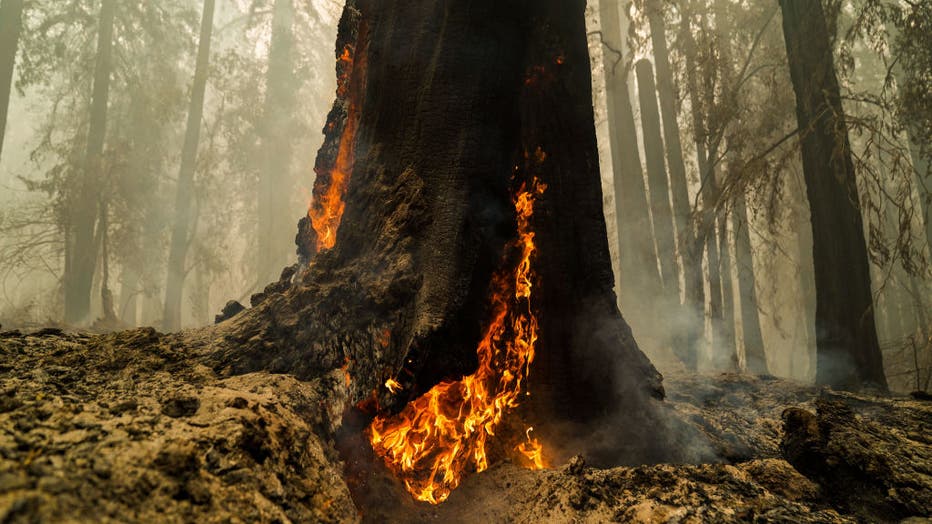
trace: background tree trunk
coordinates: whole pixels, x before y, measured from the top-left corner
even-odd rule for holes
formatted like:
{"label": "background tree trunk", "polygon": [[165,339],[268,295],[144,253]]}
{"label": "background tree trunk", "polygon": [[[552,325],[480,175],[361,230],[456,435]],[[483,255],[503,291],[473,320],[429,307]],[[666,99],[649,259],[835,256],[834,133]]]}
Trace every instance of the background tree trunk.
{"label": "background tree trunk", "polygon": [[719,334],[719,341],[713,348],[713,360],[716,368],[731,371],[738,371],[739,365],[736,343],[736,321],[732,267],[732,259],[730,251],[728,225],[728,213],[724,213],[718,220],[719,230],[718,234],[719,240],[719,258],[722,289],[722,317],[721,330]]}
{"label": "background tree trunk", "polygon": [[65,284],[65,322],[76,323],[86,320],[90,313],[90,298],[93,276],[96,267],[98,251],[95,244],[95,225],[98,214],[103,151],[106,132],[113,43],[113,24],[117,0],[103,0],[99,17],[97,50],[87,145],[82,172],[72,209],[71,229],[73,233],[73,239],[65,239],[71,242],[69,252],[71,259],[66,265]]}
{"label": "background tree trunk", "polygon": [[666,303],[663,307],[675,307],[679,302],[679,281],[676,263],[675,239],[672,207],[670,201],[670,189],[665,166],[663,141],[652,66],[648,60],[642,59],[636,63],[636,70],[642,127],[654,230],[656,238],[657,254],[659,259]]}
{"label": "background tree trunk", "polygon": [[781,0],[783,23],[791,76],[797,100],[797,117],[802,134],[802,157],[812,220],[817,305],[816,316],[817,348],[817,383],[843,388],[858,388],[867,383],[886,388],[886,380],[874,322],[869,265],[853,165],[827,25],[821,3],[808,0]]}
{"label": "background tree trunk", "polygon": [[750,238],[750,218],[747,212],[745,198],[742,196],[737,199],[732,216],[732,221],[735,238],[736,262],[737,267],[744,351],[746,362],[746,370],[752,374],[764,375],[769,373],[765,352],[759,317],[755,276]]}
{"label": "background tree trunk", "polygon": [[22,27],[23,0],[0,0],[0,158],[2,158],[2,153],[9,103],[12,87],[12,81],[19,38]]}
{"label": "background tree trunk", "polygon": [[648,199],[644,180],[634,116],[631,103],[623,53],[625,36],[621,30],[619,4],[612,1],[600,2],[600,14],[606,87],[606,99],[614,180],[618,243],[620,291],[622,308],[631,316],[642,310],[645,315],[652,315],[645,306],[645,299],[660,295],[662,288],[652,234]]}
{"label": "background tree trunk", "polygon": [[688,24],[684,22],[682,36],[687,42],[686,49],[688,90],[692,112],[698,169],[701,183],[700,194],[703,206],[696,238],[696,259],[701,263],[702,248],[706,251],[709,286],[709,316],[711,320],[711,345],[713,349],[723,328],[722,293],[722,276],[719,257],[719,242],[715,211],[719,194],[716,172],[710,161],[707,144],[708,133],[702,100],[708,99],[708,94],[700,93],[697,79],[696,44]]}
{"label": "background tree trunk", "polygon": [[[381,411],[397,410],[444,379],[475,371],[476,348],[489,312],[489,288],[492,275],[501,268],[504,244],[517,233],[509,191],[531,173],[549,187],[534,209],[533,226],[537,248],[533,302],[540,324],[537,355],[530,373],[528,415],[543,436],[561,434],[564,442],[575,440],[576,421],[591,428],[601,420],[610,443],[588,438],[582,445],[597,462],[655,460],[668,452],[651,399],[662,397],[659,375],[638,348],[617,308],[604,219],[592,105],[583,0],[440,2],[433,0],[349,1],[340,24],[337,57],[348,45],[355,49],[350,83],[363,88],[339,90],[317,166],[332,164],[351,104],[360,108],[353,166],[335,247],[321,251],[282,293],[269,293],[251,310],[218,327],[208,338],[207,361],[231,374],[266,369],[307,378],[342,368],[351,376],[350,405],[376,393]],[[393,396],[383,384],[391,377],[404,388]]]}
{"label": "background tree trunk", "polygon": [[186,273],[186,259],[191,236],[192,214],[191,206],[194,190],[194,179],[207,78],[209,73],[208,69],[215,0],[205,0],[199,40],[196,67],[177,187],[174,223],[172,231],[167,271],[166,293],[163,316],[163,327],[168,331],[175,331],[181,328],[182,298]]}
{"label": "background tree trunk", "polygon": [[666,29],[660,0],[650,0],[647,4],[647,13],[655,61],[657,92],[659,96],[664,142],[667,154],[667,163],[676,229],[677,244],[682,266],[684,281],[684,318],[679,330],[682,334],[688,363],[695,361],[704,318],[705,303],[701,257],[701,251],[696,243],[696,235],[692,218],[687,179],[677,116],[675,91],[666,38]]}
{"label": "background tree trunk", "polygon": [[273,6],[271,38],[268,56],[268,65],[263,119],[259,130],[262,150],[259,186],[258,215],[258,266],[257,281],[262,284],[277,280],[281,269],[292,255],[292,227],[297,217],[289,215],[291,191],[292,142],[295,136],[291,117],[296,109],[296,97],[297,83],[293,73],[294,23],[294,9],[293,0],[276,0]]}

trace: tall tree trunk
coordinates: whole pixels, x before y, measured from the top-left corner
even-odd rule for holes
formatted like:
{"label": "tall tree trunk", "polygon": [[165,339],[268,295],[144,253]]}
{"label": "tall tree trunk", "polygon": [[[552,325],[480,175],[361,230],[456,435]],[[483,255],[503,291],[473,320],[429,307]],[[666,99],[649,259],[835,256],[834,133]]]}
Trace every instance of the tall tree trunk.
{"label": "tall tree trunk", "polygon": [[673,213],[670,200],[670,189],[665,167],[664,152],[652,65],[648,60],[642,59],[636,63],[636,70],[642,127],[654,231],[664,290],[664,295],[667,299],[666,307],[673,307],[679,303],[679,280],[676,265],[675,236],[673,222]]}
{"label": "tall tree trunk", "polygon": [[732,259],[730,249],[728,227],[729,220],[728,213],[718,218],[719,229],[718,233],[719,241],[719,258],[721,271],[722,297],[722,317],[721,330],[719,334],[719,341],[713,349],[713,358],[716,368],[731,371],[737,371],[739,366],[736,343],[736,321],[732,267]]}
{"label": "tall tree trunk", "polygon": [[643,307],[646,300],[659,294],[662,288],[651,229],[649,206],[641,162],[635,123],[630,97],[624,58],[624,36],[621,29],[619,3],[612,1],[600,2],[601,25],[606,86],[606,99],[614,180],[617,228],[617,240],[620,263],[621,306],[631,315],[650,309]]}
{"label": "tall tree trunk", "polygon": [[[540,322],[535,357],[530,370],[528,416],[545,440],[566,428],[562,442],[571,441],[578,422],[604,424],[608,434],[635,447],[609,445],[591,454],[601,461],[657,460],[668,451],[651,399],[661,396],[659,376],[637,347],[617,307],[604,218],[592,105],[584,0],[460,1],[412,0],[397,1],[349,0],[341,21],[337,57],[350,47],[354,50],[350,84],[362,89],[339,90],[317,165],[333,165],[350,114],[358,115],[352,169],[335,245],[320,252],[286,289],[268,293],[254,308],[211,330],[207,361],[231,374],[266,368],[306,378],[346,370],[351,376],[347,405],[355,405],[375,392],[379,414],[394,413],[444,381],[476,372],[478,346],[493,309],[489,305],[492,276],[515,263],[506,245],[518,232],[510,191],[535,179],[548,186],[533,210],[535,248],[532,308]],[[390,377],[402,385],[395,395],[384,384]],[[494,289],[516,285],[513,280],[494,280]]]}
{"label": "tall tree trunk", "polygon": [[688,363],[695,361],[704,318],[705,303],[701,257],[701,248],[696,242],[696,232],[693,224],[686,172],[676,108],[675,93],[666,37],[666,29],[660,0],[649,0],[646,5],[655,62],[657,90],[659,98],[672,200],[678,247],[684,278],[684,310],[685,324],[681,328]]}
{"label": "tall tree trunk", "polygon": [[117,318],[115,310],[113,294],[109,284],[110,278],[109,249],[109,203],[107,199],[103,199],[100,205],[99,232],[98,232],[101,255],[101,271],[100,282],[102,319],[112,324]]}
{"label": "tall tree trunk", "polygon": [[293,127],[291,123],[295,109],[297,84],[293,74],[294,20],[293,0],[276,0],[273,6],[271,37],[269,51],[263,119],[259,131],[262,144],[262,160],[259,184],[258,219],[258,281],[262,284],[276,280],[292,253],[292,227],[296,217],[289,215],[292,154]]}
{"label": "tall tree trunk", "polygon": [[181,327],[182,298],[186,273],[185,267],[191,233],[192,213],[192,200],[194,189],[194,179],[205,93],[208,74],[211,38],[215,4],[215,0],[205,0],[197,54],[196,66],[177,187],[174,223],[172,231],[167,271],[166,292],[163,316],[163,325],[166,330],[177,330]]}
{"label": "tall tree trunk", "polygon": [[854,170],[839,88],[835,72],[829,33],[821,3],[810,0],[780,0],[783,13],[783,24],[791,76],[796,94],[798,123],[801,130],[802,156],[812,221],[817,306],[816,317],[817,345],[817,383],[842,388],[858,388],[868,383],[886,389],[886,380],[874,320],[869,265]]}
{"label": "tall tree trunk", "polygon": [[97,262],[97,252],[95,241],[95,225],[98,214],[102,160],[106,131],[110,80],[112,67],[113,25],[117,0],[103,0],[99,17],[97,50],[86,152],[81,177],[72,207],[72,224],[73,238],[70,248],[71,259],[65,281],[65,322],[76,323],[86,320],[90,313],[91,286]]}
{"label": "tall tree trunk", "polygon": [[697,161],[701,184],[701,197],[703,206],[696,238],[696,258],[700,261],[703,246],[706,251],[710,297],[708,301],[712,330],[711,344],[713,349],[718,342],[717,338],[723,329],[722,292],[722,280],[719,256],[719,241],[715,213],[719,192],[716,176],[716,171],[711,164],[707,144],[708,134],[702,101],[708,98],[708,94],[700,93],[697,75],[696,45],[689,24],[684,22],[682,30],[682,36],[686,44],[687,73],[688,91],[692,113]]}
{"label": "tall tree trunk", "polygon": [[745,199],[743,195],[737,199],[732,216],[733,229],[735,237],[736,263],[737,267],[743,341],[746,364],[746,370],[750,373],[758,375],[764,375],[769,373],[760,322],[753,259],[750,238],[750,218],[747,212]]}
{"label": "tall tree trunk", "polygon": [[2,154],[8,110],[12,87],[12,81],[19,38],[22,27],[22,16],[24,0],[0,0],[0,159]]}
{"label": "tall tree trunk", "polygon": [[132,264],[127,264],[122,267],[120,279],[121,281],[119,299],[119,304],[117,313],[122,322],[129,327],[134,327],[138,326],[139,318],[138,314],[139,308],[139,288],[140,278],[136,267]]}
{"label": "tall tree trunk", "polygon": [[794,215],[795,220],[791,227],[795,232],[799,283],[800,289],[799,313],[802,318],[801,326],[803,333],[801,339],[800,349],[802,353],[794,362],[798,360],[806,365],[797,366],[800,372],[792,377],[802,380],[813,380],[815,375],[817,347],[817,339],[815,323],[816,315],[816,301],[812,229],[806,201],[806,191],[804,182],[797,177],[793,178],[798,182],[791,185],[792,202],[799,202],[799,208]]}

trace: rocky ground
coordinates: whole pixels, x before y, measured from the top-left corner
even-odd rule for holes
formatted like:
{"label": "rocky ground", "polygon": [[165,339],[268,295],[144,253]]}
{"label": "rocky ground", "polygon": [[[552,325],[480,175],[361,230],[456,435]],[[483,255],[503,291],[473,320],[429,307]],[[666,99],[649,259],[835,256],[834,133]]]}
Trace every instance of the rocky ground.
{"label": "rocky ground", "polygon": [[538,473],[505,463],[470,478],[441,506],[423,506],[401,497],[392,503],[359,507],[351,495],[333,437],[341,418],[346,393],[344,376],[339,372],[305,383],[283,375],[256,373],[223,379],[186,353],[184,337],[160,335],[149,328],[107,335],[65,334],[55,330],[0,333],[0,522],[430,522],[930,522],[932,500],[932,404],[906,397],[881,397],[825,391],[775,379],[737,376],[671,376],[665,381],[670,417],[695,429],[687,445],[719,457],[716,463],[697,465],[663,465],[593,469],[581,458]]}

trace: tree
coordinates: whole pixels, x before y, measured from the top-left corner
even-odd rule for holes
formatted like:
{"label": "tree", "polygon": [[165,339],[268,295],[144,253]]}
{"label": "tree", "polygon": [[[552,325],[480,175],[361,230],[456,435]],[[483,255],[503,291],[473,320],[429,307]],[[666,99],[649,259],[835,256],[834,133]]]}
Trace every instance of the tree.
{"label": "tree", "polygon": [[97,50],[87,143],[81,178],[72,208],[72,217],[69,234],[71,238],[66,240],[65,285],[65,321],[71,323],[85,321],[90,313],[90,297],[93,277],[98,259],[98,236],[103,232],[96,229],[101,188],[102,162],[106,132],[109,95],[112,67],[113,29],[116,0],[103,0],[99,13]]}
{"label": "tree", "polygon": [[[671,193],[678,248],[684,277],[685,312],[688,319],[683,331],[686,353],[695,355],[701,332],[700,324],[704,322],[704,310],[705,302],[700,247],[697,243],[688,190],[688,184],[677,116],[675,91],[667,41],[663,9],[661,0],[647,0],[646,9],[655,61],[657,91],[659,100]],[[689,356],[687,361],[695,362],[696,356]]]}
{"label": "tree", "polygon": [[664,148],[652,66],[648,60],[642,59],[636,63],[636,71],[647,172],[654,231],[665,296],[667,303],[664,307],[675,307],[679,302],[679,281],[675,257],[676,249],[672,207],[670,201],[670,186],[668,181],[664,159]]}
{"label": "tree", "polygon": [[874,320],[869,265],[854,170],[833,58],[831,40],[821,2],[806,0],[781,0],[783,23],[790,72],[797,101],[796,108],[801,137],[802,157],[811,216],[816,287],[817,383],[842,388],[858,388],[868,384],[887,388]]}
{"label": "tree", "polygon": [[181,163],[178,180],[174,222],[169,255],[163,322],[166,330],[178,330],[181,324],[181,307],[184,282],[187,273],[186,260],[192,225],[191,204],[205,93],[207,83],[215,0],[205,0],[198,46],[197,59]]}
{"label": "tree", "polygon": [[[617,307],[605,227],[591,97],[591,77],[582,0],[552,0],[503,4],[489,0],[468,3],[417,0],[398,3],[348,1],[336,50],[342,79],[318,159],[315,195],[326,194],[340,144],[351,144],[353,163],[345,192],[335,191],[344,204],[333,247],[317,250],[316,237],[301,236],[303,252],[317,251],[313,261],[268,290],[252,309],[221,325],[204,339],[208,362],[230,374],[268,368],[305,378],[347,372],[353,405],[377,392],[378,416],[388,418],[443,383],[454,382],[477,371],[477,349],[500,301],[514,302],[519,279],[493,277],[521,260],[510,248],[522,227],[534,227],[530,309],[521,311],[521,327],[531,310],[539,320],[526,406],[539,434],[572,440],[574,428],[600,426],[639,449],[597,445],[590,455],[597,463],[661,457],[653,400],[660,396],[659,376],[637,347]],[[535,186],[539,195],[529,219],[519,219],[511,194]],[[625,425],[626,416],[642,422]]]}
{"label": "tree", "polygon": [[295,46],[293,28],[295,13],[293,0],[275,0],[272,7],[271,38],[269,46],[265,96],[262,120],[259,124],[258,134],[261,141],[258,210],[258,281],[262,283],[276,280],[283,264],[287,262],[290,253],[291,235],[288,226],[294,222],[294,217],[289,215],[288,199],[291,193],[287,191],[292,163],[292,143],[294,139],[293,114],[295,110],[298,82],[294,75]]}
{"label": "tree", "polygon": [[711,94],[700,91],[697,51],[697,44],[688,20],[681,25],[681,40],[685,46],[687,89],[692,113],[693,135],[695,144],[699,177],[702,182],[700,192],[703,207],[698,217],[696,256],[701,258],[702,246],[697,244],[703,241],[707,256],[709,291],[708,309],[712,327],[712,346],[714,349],[719,342],[718,337],[723,331],[723,302],[722,282],[723,278],[719,257],[719,240],[715,214],[720,192],[716,177],[717,171],[709,157],[708,144],[710,133],[705,113],[711,103],[706,103]]}
{"label": "tree", "polygon": [[739,198],[732,215],[735,238],[735,246],[740,303],[741,320],[746,370],[753,374],[764,375],[769,373],[765,352],[758,311],[757,295],[750,237],[750,223],[744,198]]}
{"label": "tree", "polygon": [[0,0],[0,158],[2,154],[13,75],[20,33],[22,29],[22,16],[24,0]]}
{"label": "tree", "polygon": [[662,289],[651,229],[650,215],[634,117],[629,92],[625,59],[622,52],[623,44],[618,2],[605,1],[600,4],[601,36],[604,48],[603,52],[606,83],[606,99],[614,180],[617,229],[617,241],[620,263],[619,281],[622,308],[631,316],[647,309],[642,307],[646,298],[656,296]]}

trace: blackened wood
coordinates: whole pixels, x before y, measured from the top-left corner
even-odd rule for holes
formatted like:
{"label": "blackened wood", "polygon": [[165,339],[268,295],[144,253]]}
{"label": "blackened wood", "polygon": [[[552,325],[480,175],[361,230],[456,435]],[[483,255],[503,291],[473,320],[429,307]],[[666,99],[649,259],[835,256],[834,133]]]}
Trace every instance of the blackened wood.
{"label": "blackened wood", "polygon": [[[493,273],[514,263],[503,260],[504,246],[517,233],[510,192],[531,171],[549,186],[533,217],[538,252],[533,300],[541,325],[537,357],[531,370],[529,415],[541,432],[548,421],[611,425],[615,439],[608,461],[656,460],[663,455],[663,430],[652,402],[663,395],[659,374],[639,350],[617,308],[605,226],[591,98],[589,61],[582,0],[439,2],[433,0],[349,1],[339,27],[337,54],[349,43],[356,51],[353,80],[363,83],[360,100],[346,100],[349,90],[339,95],[329,119],[317,167],[332,162],[350,103],[362,104],[352,176],[335,248],[318,253],[287,290],[270,292],[256,307],[216,327],[205,337],[207,362],[230,374],[264,369],[309,378],[342,367],[350,377],[351,403],[376,395],[381,410],[397,409],[441,380],[475,371],[477,343],[488,320],[489,285]],[[395,397],[382,385],[389,377],[398,380],[405,389]],[[562,426],[550,423],[552,433]]]}

